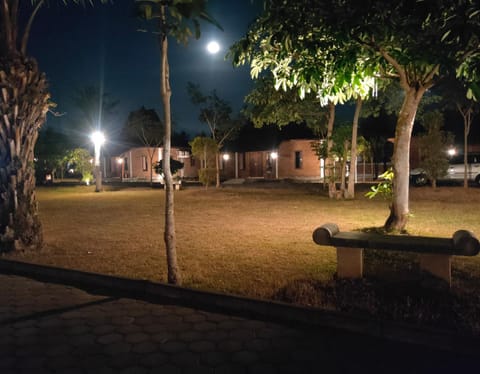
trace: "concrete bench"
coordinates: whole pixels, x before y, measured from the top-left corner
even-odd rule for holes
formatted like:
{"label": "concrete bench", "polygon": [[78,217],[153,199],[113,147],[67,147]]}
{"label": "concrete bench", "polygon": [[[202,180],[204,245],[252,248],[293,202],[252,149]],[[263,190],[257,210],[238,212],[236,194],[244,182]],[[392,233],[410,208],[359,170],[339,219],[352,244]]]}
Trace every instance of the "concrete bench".
{"label": "concrete bench", "polygon": [[[179,181],[175,181],[173,182],[173,186],[174,190],[180,190],[181,188],[182,182],[180,179]],[[166,184],[164,182],[163,186],[165,190],[166,188]]]}
{"label": "concrete bench", "polygon": [[341,232],[336,224],[328,223],[316,229],[313,233],[313,239],[316,244],[336,247],[337,255],[337,277],[342,278],[361,278],[363,274],[363,251],[367,249],[387,250],[419,253],[420,259],[420,268],[446,281],[451,285],[451,264],[452,256],[476,256],[480,250],[479,240],[469,231],[463,230],[456,231],[451,238],[443,238],[397,235],[384,235],[375,233],[355,232]]}

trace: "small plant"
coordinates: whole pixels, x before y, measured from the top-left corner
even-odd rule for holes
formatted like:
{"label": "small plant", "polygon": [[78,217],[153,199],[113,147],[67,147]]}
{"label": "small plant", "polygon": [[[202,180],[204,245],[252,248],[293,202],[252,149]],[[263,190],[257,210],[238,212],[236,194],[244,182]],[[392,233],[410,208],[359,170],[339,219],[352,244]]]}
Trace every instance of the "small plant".
{"label": "small plant", "polygon": [[392,202],[393,196],[393,189],[392,187],[394,175],[393,169],[390,168],[378,177],[382,179],[382,180],[378,185],[372,186],[370,191],[365,194],[365,196],[371,199],[375,198],[379,196],[382,197],[390,203]]}
{"label": "small plant", "polygon": [[92,173],[88,171],[87,171],[82,174],[82,182],[83,182],[87,185],[89,185],[91,181],[93,181],[94,178]]}

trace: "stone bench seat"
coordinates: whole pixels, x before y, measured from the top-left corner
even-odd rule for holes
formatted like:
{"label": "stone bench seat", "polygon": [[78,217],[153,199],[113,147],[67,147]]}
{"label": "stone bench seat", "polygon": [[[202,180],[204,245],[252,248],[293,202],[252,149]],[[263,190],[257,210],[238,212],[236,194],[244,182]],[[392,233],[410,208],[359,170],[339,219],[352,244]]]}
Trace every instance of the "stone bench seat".
{"label": "stone bench seat", "polygon": [[480,250],[480,244],[478,240],[471,232],[464,230],[457,230],[451,238],[445,238],[399,235],[385,235],[376,233],[358,232],[341,232],[336,224],[328,223],[316,229],[313,233],[313,239],[316,244],[336,247],[337,253],[337,277],[342,278],[359,278],[363,276],[363,251],[370,249],[418,253],[420,257],[420,268],[446,281],[451,285],[451,262],[452,256],[476,256]]}

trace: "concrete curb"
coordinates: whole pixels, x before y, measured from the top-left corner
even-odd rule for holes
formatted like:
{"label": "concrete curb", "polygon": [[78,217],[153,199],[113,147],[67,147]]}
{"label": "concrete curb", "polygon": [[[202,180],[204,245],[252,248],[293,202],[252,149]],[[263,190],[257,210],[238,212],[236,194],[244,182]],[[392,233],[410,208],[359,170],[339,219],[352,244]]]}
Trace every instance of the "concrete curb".
{"label": "concrete curb", "polygon": [[449,350],[464,353],[478,353],[480,349],[480,337],[457,334],[449,330],[435,329],[388,321],[376,320],[356,315],[297,306],[285,303],[247,298],[233,295],[202,291],[143,280],[137,280],[100,274],[65,269],[0,259],[0,273],[27,277],[46,282],[68,285],[83,289],[89,293],[131,298],[156,303],[163,303],[180,305],[192,308],[267,321],[271,321],[298,327],[336,329],[396,341],[423,345],[433,348]]}

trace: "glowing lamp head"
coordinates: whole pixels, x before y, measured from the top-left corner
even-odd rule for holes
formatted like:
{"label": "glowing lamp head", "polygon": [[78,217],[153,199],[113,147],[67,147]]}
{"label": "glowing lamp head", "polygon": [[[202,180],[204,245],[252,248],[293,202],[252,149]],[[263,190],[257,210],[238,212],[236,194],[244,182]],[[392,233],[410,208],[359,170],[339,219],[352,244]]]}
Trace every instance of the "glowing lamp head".
{"label": "glowing lamp head", "polygon": [[95,146],[100,146],[104,144],[105,140],[104,134],[103,133],[99,131],[95,131],[91,136],[91,139]]}
{"label": "glowing lamp head", "polygon": [[271,152],[270,156],[272,158],[270,159],[276,160],[278,157],[278,153],[276,152]]}
{"label": "glowing lamp head", "polygon": [[223,159],[223,160],[228,161],[230,157],[229,154],[226,153],[222,155]]}

